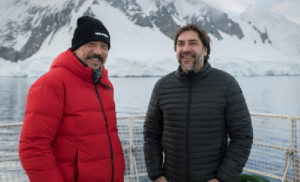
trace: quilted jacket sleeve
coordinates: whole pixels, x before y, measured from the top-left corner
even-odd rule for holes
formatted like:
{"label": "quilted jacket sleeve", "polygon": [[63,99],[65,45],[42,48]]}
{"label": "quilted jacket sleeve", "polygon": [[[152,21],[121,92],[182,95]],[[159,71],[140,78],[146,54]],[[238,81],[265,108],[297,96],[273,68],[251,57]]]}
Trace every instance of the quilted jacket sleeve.
{"label": "quilted jacket sleeve", "polygon": [[53,144],[63,114],[64,100],[64,91],[62,86],[58,84],[56,79],[50,79],[49,75],[46,74],[36,81],[31,87],[27,97],[27,102],[19,146],[19,152],[20,160],[31,182],[64,182],[63,178],[57,166],[55,157],[53,151]]}
{"label": "quilted jacket sleeve", "polygon": [[245,165],[249,156],[253,140],[253,132],[251,120],[249,112],[242,92],[237,82],[234,78],[230,78],[232,79],[228,82],[226,115],[227,119],[227,127],[230,140],[229,145],[227,149],[221,165],[219,169],[217,174],[217,178],[225,182],[237,181],[237,180]]}
{"label": "quilted jacket sleeve", "polygon": [[144,150],[145,160],[149,178],[152,180],[158,179],[157,178],[164,175],[163,162],[162,143],[161,139],[162,135],[162,113],[159,108],[158,103],[159,102],[158,97],[158,83],[157,83],[154,88],[151,97],[144,125]]}

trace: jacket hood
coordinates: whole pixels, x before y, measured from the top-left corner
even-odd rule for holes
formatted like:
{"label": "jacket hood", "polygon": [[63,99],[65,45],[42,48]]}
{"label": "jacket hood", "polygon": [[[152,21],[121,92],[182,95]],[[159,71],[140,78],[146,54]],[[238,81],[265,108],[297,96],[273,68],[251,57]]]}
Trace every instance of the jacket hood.
{"label": "jacket hood", "polygon": [[[50,67],[50,72],[52,69],[61,68],[66,69],[68,70],[82,79],[90,83],[93,83],[93,76],[92,78],[93,73],[92,69],[83,65],[74,54],[71,50],[71,48],[63,52],[56,57],[52,63]],[[108,72],[104,65],[103,67],[102,65],[102,75],[100,78],[100,83],[106,86],[106,87],[113,88],[111,83],[108,79]]]}

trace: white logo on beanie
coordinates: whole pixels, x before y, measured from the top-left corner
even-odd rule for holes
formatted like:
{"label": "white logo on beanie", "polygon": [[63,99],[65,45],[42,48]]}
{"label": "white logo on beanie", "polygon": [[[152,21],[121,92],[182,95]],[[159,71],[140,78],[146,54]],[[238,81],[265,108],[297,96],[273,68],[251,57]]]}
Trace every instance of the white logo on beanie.
{"label": "white logo on beanie", "polygon": [[103,36],[107,38],[109,38],[107,34],[99,32],[95,32],[95,35],[99,36]]}

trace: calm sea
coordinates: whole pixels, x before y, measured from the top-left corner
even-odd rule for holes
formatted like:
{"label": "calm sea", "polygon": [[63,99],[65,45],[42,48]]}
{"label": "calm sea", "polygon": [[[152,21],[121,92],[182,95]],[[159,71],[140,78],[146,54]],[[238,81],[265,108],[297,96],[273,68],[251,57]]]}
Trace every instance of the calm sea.
{"label": "calm sea", "polygon": [[[300,116],[300,76],[273,76],[271,77],[238,77],[237,79],[244,93],[250,112],[269,113],[284,115]],[[115,98],[117,114],[118,116],[129,115],[144,115],[147,109],[148,104],[154,84],[160,77],[114,77],[110,78],[115,88]],[[0,123],[19,122],[23,120],[27,94],[31,84],[38,78],[22,78],[0,77]]]}

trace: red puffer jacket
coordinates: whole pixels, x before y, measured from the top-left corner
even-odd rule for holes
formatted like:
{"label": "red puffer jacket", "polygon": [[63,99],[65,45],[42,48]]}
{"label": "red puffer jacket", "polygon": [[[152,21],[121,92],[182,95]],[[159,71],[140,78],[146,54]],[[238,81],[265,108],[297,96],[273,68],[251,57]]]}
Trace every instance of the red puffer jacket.
{"label": "red puffer jacket", "polygon": [[21,133],[19,148],[19,153],[21,162],[31,182],[123,182],[125,165],[123,152],[118,134],[112,84],[109,80],[107,70],[103,67],[100,84],[94,84],[92,78],[92,70],[80,63],[73,53],[69,49],[58,56],[51,65],[50,71],[37,80],[31,87],[28,95],[24,121]]}

